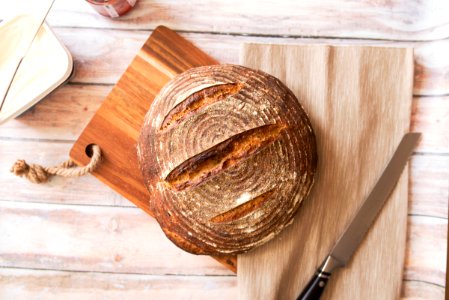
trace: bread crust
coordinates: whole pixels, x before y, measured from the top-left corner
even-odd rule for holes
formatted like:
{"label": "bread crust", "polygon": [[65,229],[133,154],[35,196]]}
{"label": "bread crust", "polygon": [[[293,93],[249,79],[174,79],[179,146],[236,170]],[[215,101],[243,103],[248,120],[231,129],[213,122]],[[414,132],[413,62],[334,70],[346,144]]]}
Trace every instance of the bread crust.
{"label": "bread crust", "polygon": [[159,93],[147,114],[138,141],[138,158],[145,183],[150,193],[150,204],[156,218],[167,237],[184,250],[195,254],[224,255],[243,253],[268,241],[289,224],[304,198],[308,195],[313,183],[317,162],[316,140],[309,118],[294,95],[281,81],[266,73],[235,65],[215,65],[190,69],[171,80]]}

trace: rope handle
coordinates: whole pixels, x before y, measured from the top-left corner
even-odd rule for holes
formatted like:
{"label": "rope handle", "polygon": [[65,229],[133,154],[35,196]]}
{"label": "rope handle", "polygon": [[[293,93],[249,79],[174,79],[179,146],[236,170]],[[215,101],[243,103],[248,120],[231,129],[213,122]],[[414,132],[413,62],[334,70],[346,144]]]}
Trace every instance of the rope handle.
{"label": "rope handle", "polygon": [[90,162],[86,166],[82,167],[77,167],[74,161],[70,159],[57,166],[53,167],[45,167],[38,164],[33,164],[29,165],[23,160],[18,160],[12,165],[11,172],[18,176],[23,177],[34,183],[43,183],[48,181],[50,177],[54,176],[71,177],[77,177],[85,175],[95,170],[99,165],[101,161],[101,148],[97,145],[92,145],[92,156]]}

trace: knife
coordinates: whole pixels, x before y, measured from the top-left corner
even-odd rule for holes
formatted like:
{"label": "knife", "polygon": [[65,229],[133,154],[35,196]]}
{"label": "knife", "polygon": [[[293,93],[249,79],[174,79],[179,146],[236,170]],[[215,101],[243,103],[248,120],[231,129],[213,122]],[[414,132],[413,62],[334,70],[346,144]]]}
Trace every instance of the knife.
{"label": "knife", "polygon": [[27,54],[40,30],[47,16],[53,5],[55,0],[50,0],[48,7],[45,7],[44,14],[37,19],[37,26],[31,29],[31,33],[27,38],[24,49],[19,49],[21,52],[19,57],[20,57],[17,63],[14,68],[14,72],[12,72],[5,90],[3,95],[1,96],[0,105],[0,113],[2,108],[15,77],[22,62]]}
{"label": "knife", "polygon": [[380,211],[386,200],[394,188],[415,146],[422,133],[409,133],[404,136],[384,171],[369,195],[354,217],[329,254],[325,259],[312,278],[298,297],[297,300],[312,300],[320,298],[333,271],[338,268],[343,267],[348,263]]}

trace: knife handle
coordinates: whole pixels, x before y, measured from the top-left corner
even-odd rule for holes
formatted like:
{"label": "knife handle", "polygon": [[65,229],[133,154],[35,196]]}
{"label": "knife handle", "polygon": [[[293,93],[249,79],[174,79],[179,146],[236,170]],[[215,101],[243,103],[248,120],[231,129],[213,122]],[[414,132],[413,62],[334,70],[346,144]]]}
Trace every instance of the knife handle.
{"label": "knife handle", "polygon": [[322,294],[333,271],[336,269],[344,266],[344,263],[330,255],[325,258],[325,259],[321,265],[317,270],[315,274],[297,298],[297,300],[319,300]]}
{"label": "knife handle", "polygon": [[327,273],[320,270],[318,270],[303,290],[301,294],[298,296],[297,300],[319,300],[324,290],[331,275],[331,273]]}

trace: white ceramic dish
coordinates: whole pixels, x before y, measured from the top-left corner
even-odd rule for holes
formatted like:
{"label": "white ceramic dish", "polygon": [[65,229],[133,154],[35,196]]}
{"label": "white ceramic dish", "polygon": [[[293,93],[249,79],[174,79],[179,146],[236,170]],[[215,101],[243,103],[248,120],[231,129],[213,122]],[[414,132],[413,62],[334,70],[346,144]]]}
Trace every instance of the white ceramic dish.
{"label": "white ceramic dish", "polygon": [[[71,55],[65,47],[56,37],[48,26],[44,24],[39,31],[32,45],[18,70],[2,108],[0,112],[0,124],[23,113],[67,80],[70,76],[73,70],[73,61]],[[8,78],[13,70],[19,59],[19,54],[21,47],[27,47],[21,41],[26,34],[29,34],[29,30],[36,21],[32,15],[20,15],[10,20],[0,23],[0,84],[5,84]]]}

